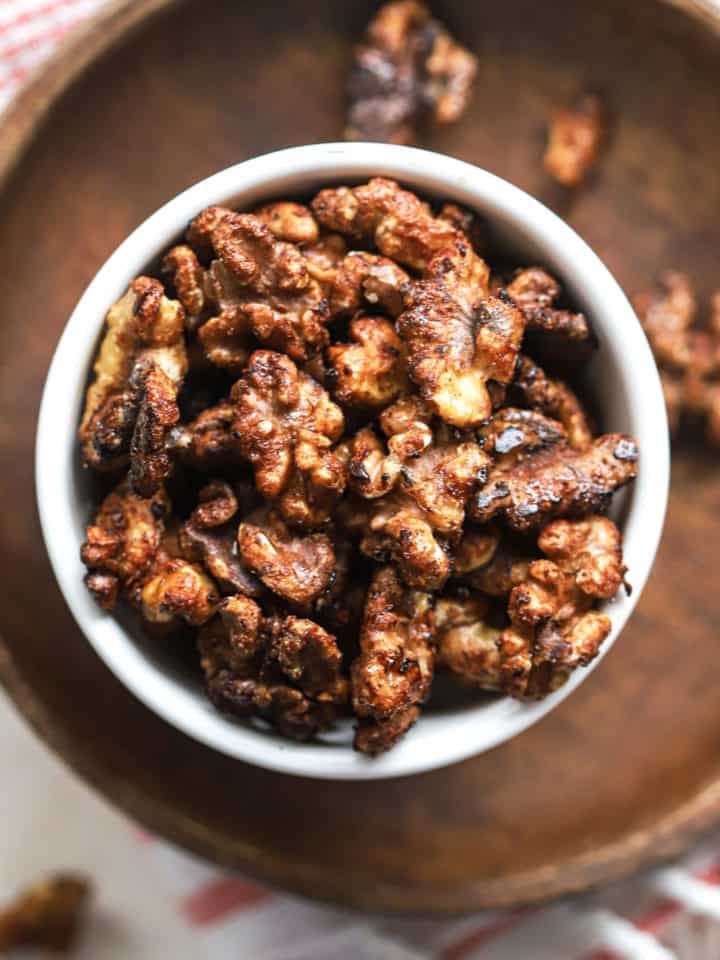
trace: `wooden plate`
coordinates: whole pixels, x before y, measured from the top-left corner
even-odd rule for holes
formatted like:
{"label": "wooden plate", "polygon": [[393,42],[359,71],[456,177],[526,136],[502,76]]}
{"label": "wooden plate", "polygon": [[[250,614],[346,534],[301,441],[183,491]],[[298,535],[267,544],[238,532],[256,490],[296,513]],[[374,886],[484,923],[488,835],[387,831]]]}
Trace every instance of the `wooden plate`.
{"label": "wooden plate", "polygon": [[[454,911],[525,902],[587,887],[678,851],[720,814],[720,723],[715,669],[720,600],[714,565],[720,532],[718,465],[692,446],[676,455],[667,532],[656,569],[630,627],[588,682],[547,719],[506,746],[450,769],[397,781],[354,784],[299,780],[247,767],[190,741],[138,704],[100,663],[71,620],[51,577],[36,519],[32,480],[34,427],[40,391],[53,346],[79,293],[111,250],[151,210],[192,182],[234,161],[281,146],[337,138],[341,131],[342,82],[351,42],[368,18],[371,4],[307,0],[241,5],[229,0],[188,4],[145,0],[119,3],[64,50],[8,115],[0,141],[3,173],[15,167],[0,197],[0,361],[1,621],[0,670],[3,682],[29,721],[63,758],[120,807],[152,829],[199,854],[309,895],[385,910]],[[466,43],[482,52],[477,96],[466,120],[426,141],[431,146],[488,167],[559,207],[631,292],[663,266],[690,270],[706,295],[718,281],[720,186],[720,41],[696,4],[682,12],[649,0],[557,0],[552,5],[523,0],[483,6],[458,2],[436,5]],[[539,168],[543,123],[551,108],[586,83],[603,89],[616,113],[615,131],[601,171],[571,205],[548,188]]]}

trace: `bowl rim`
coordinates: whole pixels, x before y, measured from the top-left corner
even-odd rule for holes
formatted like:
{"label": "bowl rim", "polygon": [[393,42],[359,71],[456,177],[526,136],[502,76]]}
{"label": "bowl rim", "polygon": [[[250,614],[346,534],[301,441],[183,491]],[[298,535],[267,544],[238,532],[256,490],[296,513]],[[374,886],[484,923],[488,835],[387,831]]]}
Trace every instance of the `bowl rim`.
{"label": "bowl rim", "polygon": [[[47,375],[38,417],[35,478],[41,529],[56,580],[78,626],[106,665],[139,700],[170,724],[196,740],[233,757],[277,772],[315,778],[360,780],[396,777],[432,770],[477,755],[516,736],[554,709],[588,677],[613,645],[638,600],[651,569],[663,527],[669,484],[669,444],[664,399],[654,359],[631,305],[603,262],[570,226],[522,189],[472,164],[428,150],[377,143],[323,143],[283,149],[232,165],[190,186],[150,215],[110,255],[83,292],[59,339]],[[634,590],[608,607],[613,629],[592,665],[576,671],[560,690],[538,703],[522,703],[503,697],[489,704],[459,708],[457,717],[425,717],[392,751],[373,759],[331,743],[296,744],[220,715],[196,693],[186,689],[143,653],[116,619],[99,609],[83,585],[77,528],[88,519],[74,503],[76,460],[75,430],[88,371],[108,307],[122,295],[131,279],[140,273],[180,235],[191,218],[210,204],[250,205],[288,191],[291,195],[344,180],[351,181],[382,175],[396,178],[416,190],[440,195],[511,223],[517,234],[544,249],[543,260],[558,270],[583,306],[590,304],[596,330],[620,373],[632,415],[643,429],[634,429],[641,449],[641,464],[623,531]],[[480,710],[486,723],[471,723]]]}

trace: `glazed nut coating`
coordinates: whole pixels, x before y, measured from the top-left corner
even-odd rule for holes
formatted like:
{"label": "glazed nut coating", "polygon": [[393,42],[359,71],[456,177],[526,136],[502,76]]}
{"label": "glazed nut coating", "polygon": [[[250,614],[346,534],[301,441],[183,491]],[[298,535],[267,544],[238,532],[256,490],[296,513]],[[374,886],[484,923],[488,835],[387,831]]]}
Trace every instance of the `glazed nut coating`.
{"label": "glazed nut coating", "polygon": [[545,171],[562,186],[573,188],[580,185],[596,162],[605,133],[605,116],[602,101],[595,94],[584,94],[572,105],[557,110],[552,118],[544,160]]}
{"label": "glazed nut coating", "polygon": [[87,910],[92,892],[91,884],[85,876],[68,873],[56,873],[34,884],[22,892],[9,904],[0,908],[0,953],[4,955],[29,948],[34,948],[60,953],[70,951],[78,939]]}
{"label": "glazed nut coating", "polygon": [[[596,656],[611,627],[599,604],[612,598],[626,580],[620,532],[605,515],[614,492],[635,478],[640,453],[632,436],[596,433],[582,400],[563,378],[568,369],[580,380],[583,359],[598,346],[587,318],[564,301],[560,282],[541,265],[491,274],[492,251],[477,214],[454,203],[428,202],[394,181],[377,176],[365,184],[324,188],[312,200],[276,199],[247,213],[216,206],[202,211],[160,262],[163,280],[140,276],[109,311],[78,431],[81,455],[105,492],[81,547],[87,586],[103,610],[129,606],[150,642],[184,651],[193,640],[211,704],[229,717],[252,719],[295,741],[318,738],[349,719],[355,723],[354,748],[371,757],[393,747],[420,718],[437,670],[475,696],[545,697]],[[394,71],[411,70],[413,106],[381,115],[376,101],[355,116],[410,128],[428,105],[445,120],[465,97],[466,56],[418,3],[402,1],[381,8],[361,57],[366,66],[379,51]],[[711,431],[720,420],[713,399],[719,371],[720,296],[708,331],[695,329],[695,296],[682,277],[640,303],[646,328],[681,409],[707,414]]]}

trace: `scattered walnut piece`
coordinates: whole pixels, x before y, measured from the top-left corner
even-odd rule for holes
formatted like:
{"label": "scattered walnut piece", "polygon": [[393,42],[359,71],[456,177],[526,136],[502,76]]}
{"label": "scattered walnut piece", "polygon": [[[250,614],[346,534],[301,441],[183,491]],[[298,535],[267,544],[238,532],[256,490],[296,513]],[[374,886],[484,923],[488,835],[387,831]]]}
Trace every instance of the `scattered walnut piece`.
{"label": "scattered walnut piece", "polygon": [[26,889],[11,902],[0,909],[0,953],[36,947],[64,954],[71,949],[79,936],[92,893],[91,884],[85,876],[71,873],[56,873]]}
{"label": "scattered walnut piece", "polygon": [[326,391],[310,377],[300,371],[287,356],[269,351],[255,351],[243,375],[233,387],[231,397],[235,407],[234,429],[241,455],[253,465],[258,490],[268,499],[278,498],[279,512],[289,522],[310,527],[319,525],[327,520],[345,485],[345,467],[330,447],[340,438],[344,424],[342,412],[330,399]]}
{"label": "scattered walnut piece", "polygon": [[580,185],[596,162],[605,136],[605,112],[601,98],[592,94],[583,94],[574,105],[558,109],[552,117],[544,159],[544,166],[547,173],[562,186],[573,188]]}
{"label": "scattered walnut piece", "polygon": [[450,670],[454,676],[464,684],[495,692],[500,691],[500,655],[497,644],[501,631],[486,622],[489,605],[486,599],[479,593],[467,599],[449,598],[439,598],[435,609],[438,651],[437,664]]}
{"label": "scattered walnut piece", "polygon": [[509,394],[511,400],[519,405],[534,409],[560,422],[567,433],[569,445],[574,449],[581,450],[587,449],[592,441],[593,435],[584,409],[575,393],[563,381],[550,379],[541,368],[529,356],[521,356],[519,360]]}
{"label": "scattered walnut piece", "polygon": [[409,374],[433,409],[442,419],[456,427],[471,427],[481,424],[492,412],[493,402],[488,384],[491,380],[506,385],[512,378],[525,326],[522,314],[510,301],[487,296],[488,273],[486,265],[464,241],[457,241],[454,246],[438,253],[429,264],[422,281],[414,284],[407,296],[407,308],[398,321],[398,331],[407,344]]}
{"label": "scattered walnut piece", "polygon": [[356,749],[369,753],[377,753],[390,748],[417,718],[417,709],[427,697],[432,679],[435,650],[434,639],[434,617],[430,595],[405,587],[392,567],[383,567],[375,574],[368,593],[360,639],[361,652],[351,669],[353,707],[359,722],[355,743]]}
{"label": "scattered walnut piece", "polygon": [[342,404],[361,409],[383,407],[391,403],[409,388],[405,367],[403,345],[391,322],[381,317],[359,316],[350,322],[349,333],[354,342],[334,344],[328,348],[327,355],[331,367],[335,398]]}
{"label": "scattered walnut piece", "polygon": [[349,111],[345,139],[379,141],[405,144],[414,142],[417,126],[428,120],[443,124],[457,120],[466,109],[477,68],[477,59],[453,39],[440,22],[432,18],[426,6],[414,0],[395,0],[382,6],[368,26],[364,43],[355,47],[354,64],[348,82]]}
{"label": "scattered walnut piece", "polygon": [[634,297],[634,306],[642,323],[659,367],[671,431],[677,432],[685,413],[705,421],[707,442],[720,445],[720,291],[713,296],[709,321],[705,328],[697,328],[697,303],[691,282],[688,276],[678,272],[668,271],[661,277],[657,288]]}

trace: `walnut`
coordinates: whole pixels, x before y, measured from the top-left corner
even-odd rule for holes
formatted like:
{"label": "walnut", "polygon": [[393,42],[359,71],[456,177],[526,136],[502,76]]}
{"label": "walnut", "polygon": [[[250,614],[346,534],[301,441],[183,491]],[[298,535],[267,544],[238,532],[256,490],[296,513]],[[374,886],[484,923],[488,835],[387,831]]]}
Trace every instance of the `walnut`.
{"label": "walnut", "polygon": [[[257,604],[247,597],[227,597],[221,606],[220,617],[202,629],[199,639],[202,666],[209,696],[219,710],[243,717],[255,715],[271,722],[283,735],[305,741],[333,726],[339,705],[346,698],[346,686],[339,672],[341,657],[332,637],[316,624],[294,618],[265,618]],[[300,684],[315,692],[314,698],[304,692]]]}
{"label": "walnut", "polygon": [[244,296],[226,265],[221,260],[214,260],[205,274],[204,281],[205,298],[209,307],[215,314],[204,321],[197,331],[198,342],[210,364],[233,373],[241,373],[250,355],[252,338],[249,318],[244,309]]}
{"label": "walnut", "polygon": [[375,574],[368,593],[360,639],[361,654],[351,668],[352,697],[354,709],[359,721],[355,747],[364,752],[375,753],[389,748],[417,717],[417,709],[428,696],[432,680],[435,649],[434,642],[434,617],[430,595],[405,587],[392,567],[383,567]]}
{"label": "walnut", "polygon": [[347,253],[347,243],[342,235],[335,233],[326,233],[320,235],[317,241],[303,245],[303,252],[306,268],[310,276],[319,283],[326,296],[329,296],[339,270]]}
{"label": "walnut", "polygon": [[486,296],[488,275],[486,265],[463,240],[438,253],[429,264],[423,280],[413,285],[407,297],[408,308],[398,319],[398,331],[407,344],[409,374],[433,409],[444,420],[456,427],[473,427],[484,421],[492,413],[493,401],[487,385],[492,380],[506,385],[512,378],[524,328],[524,321],[519,310],[509,301]]}
{"label": "walnut", "polygon": [[486,485],[482,487],[473,500],[470,511],[472,518],[478,522],[485,523],[496,517],[502,518],[512,530],[523,533],[538,527],[547,520],[557,516],[578,517],[605,508],[613,492],[634,479],[637,473],[638,450],[633,438],[620,434],[608,434],[597,438],[587,450],[561,448],[531,456],[521,461],[510,471],[491,469]]}
{"label": "walnut", "polygon": [[279,516],[272,511],[263,511],[240,524],[237,534],[239,554],[244,566],[253,573],[274,593],[286,600],[300,606],[307,606],[329,587],[335,569],[335,556],[330,539],[324,534],[292,534]]}
{"label": "walnut", "polygon": [[350,322],[349,333],[354,343],[340,343],[330,346],[326,352],[331,366],[335,398],[341,403],[358,408],[377,408],[386,406],[407,390],[409,386],[405,372],[403,345],[391,322],[379,317],[359,316]]}
{"label": "walnut", "polygon": [[[325,326],[329,318],[328,307],[321,287],[308,271],[304,256],[297,246],[277,239],[272,232],[258,217],[247,214],[234,214],[221,220],[212,233],[212,243],[225,270],[220,272],[220,281],[227,299],[227,287],[233,291],[232,311],[224,311],[232,320],[233,336],[242,340],[250,332],[267,346],[285,352],[295,360],[302,361],[326,347],[329,337]],[[199,330],[201,339],[208,336],[205,325]],[[217,272],[219,268],[212,265],[210,272]]]}
{"label": "walnut", "polygon": [[586,414],[577,396],[563,381],[550,379],[545,373],[533,360],[526,356],[520,356],[515,375],[509,392],[511,400],[519,405],[532,408],[560,422],[567,433],[569,445],[576,450],[585,450],[590,446],[593,436]]}
{"label": "walnut", "polygon": [[[131,447],[141,401],[150,402],[143,388],[144,377],[151,366],[166,378],[164,393],[171,393],[173,405],[187,369],[187,357],[183,335],[184,312],[180,304],[165,297],[160,282],[141,276],[131,284],[126,294],[108,310],[106,331],[93,369],[95,377],[87,391],[84,410],[79,429],[79,436],[84,463],[104,472],[126,466],[131,457]],[[144,444],[138,442],[139,457]],[[140,463],[136,468],[141,474],[143,469]]]}
{"label": "walnut", "polygon": [[676,432],[686,414],[705,420],[707,440],[711,443],[720,444],[720,292],[712,298],[709,322],[704,330],[695,326],[697,318],[697,304],[692,284],[686,275],[668,270],[661,278],[658,288],[634,297],[634,306],[642,323],[659,367],[671,430]]}
{"label": "walnut", "polygon": [[428,8],[414,0],[397,0],[383,5],[368,26],[364,43],[355,48],[354,63],[348,82],[349,109],[345,139],[380,141],[405,144],[414,142],[417,126],[428,120],[443,124],[457,120],[466,109],[477,68],[477,58],[454,41],[440,22],[431,18]]}
{"label": "walnut", "polygon": [[233,210],[220,206],[211,206],[200,212],[190,223],[186,232],[186,240],[188,244],[202,261],[206,262],[212,258],[215,252],[212,241],[212,235],[214,230],[224,219],[233,215]]}
{"label": "walnut", "polygon": [[478,254],[487,246],[486,225],[480,216],[467,208],[455,203],[443,203],[437,215],[438,219],[446,221],[456,229],[471,245]]}
{"label": "walnut", "polygon": [[85,876],[68,873],[55,873],[36,883],[21,893],[12,901],[0,909],[0,955],[26,948],[40,948],[60,953],[68,951],[73,947],[80,933],[92,892],[91,884]]}
{"label": "walnut", "polygon": [[130,465],[129,480],[133,489],[142,496],[152,496],[170,472],[170,460],[168,450],[170,434],[179,419],[179,411],[177,403],[177,386],[156,362],[149,359],[142,359],[133,370],[128,384],[136,396],[137,414],[130,446]]}
{"label": "walnut", "polygon": [[208,621],[215,613],[221,598],[216,586],[199,565],[190,563],[181,558],[171,557],[159,551],[155,558],[149,574],[138,589],[137,598],[143,618],[150,623],[171,626],[182,620],[193,626],[198,626]]}
{"label": "walnut", "polygon": [[514,587],[510,595],[508,610],[511,626],[504,631],[499,641],[502,688],[513,696],[524,698],[541,697],[562,685],[571,671],[592,661],[612,627],[608,617],[590,609],[594,598],[611,599],[623,582],[622,544],[621,535],[613,523],[605,517],[592,516],[577,522],[560,520],[548,525],[538,539],[538,545],[549,559],[537,560],[530,564],[526,580]]}
{"label": "walnut", "polygon": [[436,252],[449,246],[462,237],[453,225],[446,220],[433,217],[429,207],[414,194],[403,189],[394,181],[378,177],[363,185],[351,188],[343,186],[320,191],[311,204],[315,216],[324,227],[350,237],[360,244],[374,243],[382,255],[417,270],[423,270]]}
{"label": "walnut", "polygon": [[501,631],[486,622],[489,607],[486,599],[478,594],[467,599],[443,598],[438,600],[435,610],[438,648],[437,664],[446,668],[464,684],[495,692],[500,691],[500,655],[497,644]]}
{"label": "walnut", "polygon": [[169,277],[175,289],[178,298],[183,307],[188,318],[197,318],[203,311],[205,306],[204,281],[204,275],[202,267],[194,250],[189,246],[184,244],[173,247],[164,257],[162,263],[162,272]]}
{"label": "walnut", "polygon": [[598,96],[591,94],[583,94],[574,105],[558,109],[552,117],[544,159],[544,166],[547,173],[562,186],[573,188],[580,185],[596,162],[605,134],[606,119],[602,102]]}
{"label": "walnut", "polygon": [[284,201],[280,201],[265,205],[255,210],[254,215],[280,240],[296,244],[306,243],[311,244],[318,240],[319,234],[318,225],[310,209],[302,204]]}
{"label": "walnut", "polygon": [[262,585],[248,570],[238,554],[236,540],[238,522],[238,500],[230,484],[221,480],[213,480],[199,491],[199,504],[179,531],[179,545],[183,558],[201,565],[217,585],[221,593],[226,595],[239,593],[247,596],[258,597],[263,593]]}
{"label": "walnut", "polygon": [[278,509],[286,521],[306,526],[316,526],[327,520],[345,485],[345,467],[331,449],[332,444],[340,438],[344,424],[342,412],[330,399],[326,391],[311,378],[300,371],[288,357],[269,351],[255,351],[245,372],[233,387],[231,396],[235,406],[234,434],[237,438],[241,455],[253,465],[258,489],[268,500],[278,498]]}
{"label": "walnut", "polygon": [[409,275],[391,259],[362,251],[355,251],[348,254],[341,263],[336,273],[330,295],[330,307],[332,315],[345,314],[352,314],[366,306],[383,310],[391,317],[396,317],[402,312],[404,305],[404,295],[410,281]]}
{"label": "walnut", "polygon": [[81,558],[88,570],[85,583],[103,609],[113,610],[121,589],[131,590],[151,566],[163,535],[164,519],[170,512],[170,504],[164,490],[160,489],[150,498],[141,498],[130,489],[127,480],[123,482],[104,499],[91,525],[87,527],[86,539],[81,548]]}
{"label": "walnut", "polygon": [[208,408],[198,415],[195,420],[176,431],[173,449],[183,463],[196,469],[212,473],[238,464],[242,460],[238,441],[233,432],[232,426],[236,415],[235,404],[228,400]]}
{"label": "walnut", "polygon": [[490,597],[504,597],[509,594],[513,586],[525,579],[529,562],[528,553],[509,541],[508,536],[491,525],[482,527],[469,527],[464,530],[463,536],[455,551],[454,577],[476,590]]}

